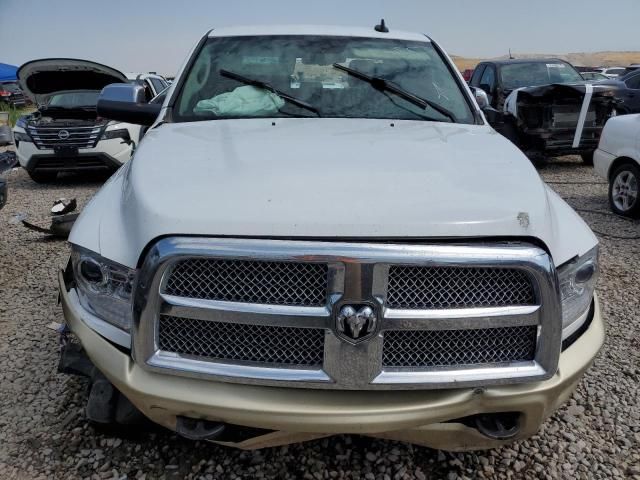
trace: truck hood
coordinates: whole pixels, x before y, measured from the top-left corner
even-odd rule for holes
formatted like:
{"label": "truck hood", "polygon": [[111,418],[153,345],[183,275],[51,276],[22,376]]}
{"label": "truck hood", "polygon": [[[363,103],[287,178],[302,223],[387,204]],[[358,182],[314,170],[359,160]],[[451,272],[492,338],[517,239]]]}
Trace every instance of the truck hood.
{"label": "truck hood", "polygon": [[107,84],[127,82],[126,75],[108,66],[85,60],[61,58],[50,58],[30,61],[24,64],[17,70],[17,76],[21,89],[39,104],[45,103],[48,97],[54,94],[67,91],[86,90],[101,91]]}
{"label": "truck hood", "polygon": [[[158,237],[170,235],[237,236],[290,238],[401,239],[535,237],[551,245],[555,234],[547,190],[529,160],[512,144],[488,126],[480,126],[412,121],[295,118],[277,119],[225,120],[161,125],[147,133],[132,161],[100,192],[81,215],[70,241],[96,250],[96,242],[104,256],[134,266],[145,246]],[[100,218],[99,230],[91,230],[83,224],[94,222]]]}

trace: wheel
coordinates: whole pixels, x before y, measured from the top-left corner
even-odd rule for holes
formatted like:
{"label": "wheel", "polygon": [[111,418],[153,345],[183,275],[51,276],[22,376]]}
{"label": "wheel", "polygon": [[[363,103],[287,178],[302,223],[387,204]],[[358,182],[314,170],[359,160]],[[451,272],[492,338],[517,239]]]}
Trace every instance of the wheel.
{"label": "wheel", "polygon": [[581,156],[582,160],[585,165],[593,165],[594,161],[594,151],[593,151],[581,154]]}
{"label": "wheel", "polygon": [[640,176],[640,168],[635,164],[625,164],[616,169],[611,177],[609,188],[609,202],[613,212],[620,215],[633,218],[640,218],[640,200],[639,196]]}
{"label": "wheel", "polygon": [[28,172],[31,179],[37,183],[49,183],[55,181],[57,177],[57,172],[41,172],[35,171],[33,172]]}

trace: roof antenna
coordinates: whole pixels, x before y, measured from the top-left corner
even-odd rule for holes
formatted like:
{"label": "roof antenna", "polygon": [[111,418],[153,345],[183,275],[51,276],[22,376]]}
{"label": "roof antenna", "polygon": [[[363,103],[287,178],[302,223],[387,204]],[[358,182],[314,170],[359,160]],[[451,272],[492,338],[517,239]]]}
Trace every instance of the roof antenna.
{"label": "roof antenna", "polygon": [[375,31],[383,33],[388,33],[389,31],[390,30],[386,27],[384,19],[381,19],[381,20],[380,24],[376,25],[374,28]]}

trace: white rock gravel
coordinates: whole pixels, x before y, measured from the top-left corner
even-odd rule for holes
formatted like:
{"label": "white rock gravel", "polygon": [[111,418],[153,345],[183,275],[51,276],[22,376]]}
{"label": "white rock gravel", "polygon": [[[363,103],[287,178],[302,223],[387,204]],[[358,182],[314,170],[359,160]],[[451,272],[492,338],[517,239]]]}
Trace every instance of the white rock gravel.
{"label": "white rock gravel", "polygon": [[[119,479],[191,478],[198,479],[337,479],[516,478],[640,478],[640,241],[602,237],[601,277],[598,288],[608,329],[607,344],[569,402],[548,420],[535,437],[495,451],[456,454],[434,451],[412,445],[352,436],[340,436],[286,447],[247,452],[184,440],[161,428],[126,440],[95,431],[84,419],[85,384],[79,379],[56,374],[58,338],[47,326],[51,321],[62,322],[62,315],[56,303],[56,271],[67,260],[68,248],[63,242],[50,240],[9,221],[17,214],[26,212],[32,221],[48,222],[48,211],[56,197],[77,197],[80,209],[101,184],[69,176],[55,185],[43,186],[34,184],[23,170],[4,173],[10,183],[9,201],[0,216],[0,479],[54,478]],[[602,212],[580,212],[592,227],[603,233],[627,236],[640,236],[640,224],[610,215],[606,200],[606,186],[576,158],[564,157],[540,172],[548,181],[595,182],[551,185],[574,207]]]}

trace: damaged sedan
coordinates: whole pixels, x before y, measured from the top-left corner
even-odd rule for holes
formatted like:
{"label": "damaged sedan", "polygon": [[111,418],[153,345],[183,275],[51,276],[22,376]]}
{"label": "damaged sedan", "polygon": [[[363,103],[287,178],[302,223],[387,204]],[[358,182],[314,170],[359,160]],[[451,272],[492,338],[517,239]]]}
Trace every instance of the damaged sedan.
{"label": "damaged sedan", "polygon": [[470,82],[471,86],[484,91],[487,95],[489,104],[501,114],[489,119],[496,129],[520,148],[534,161],[548,156],[571,155],[580,155],[586,164],[593,163],[593,153],[597,147],[601,132],[606,122],[614,113],[617,101],[615,97],[616,86],[587,83],[570,63],[557,59],[535,59],[519,60],[511,60],[484,62],[478,65]]}
{"label": "damaged sedan", "polygon": [[113,172],[131,158],[140,130],[140,126],[118,122],[111,122],[98,116],[96,106],[99,93],[105,85],[116,83],[127,83],[127,77],[119,71],[104,65],[84,60],[54,58],[31,61],[21,66],[17,73],[21,87],[38,105],[37,112],[21,117],[17,122],[13,133],[18,160],[35,182],[42,183],[55,180],[59,172],[78,171],[96,171]]}

